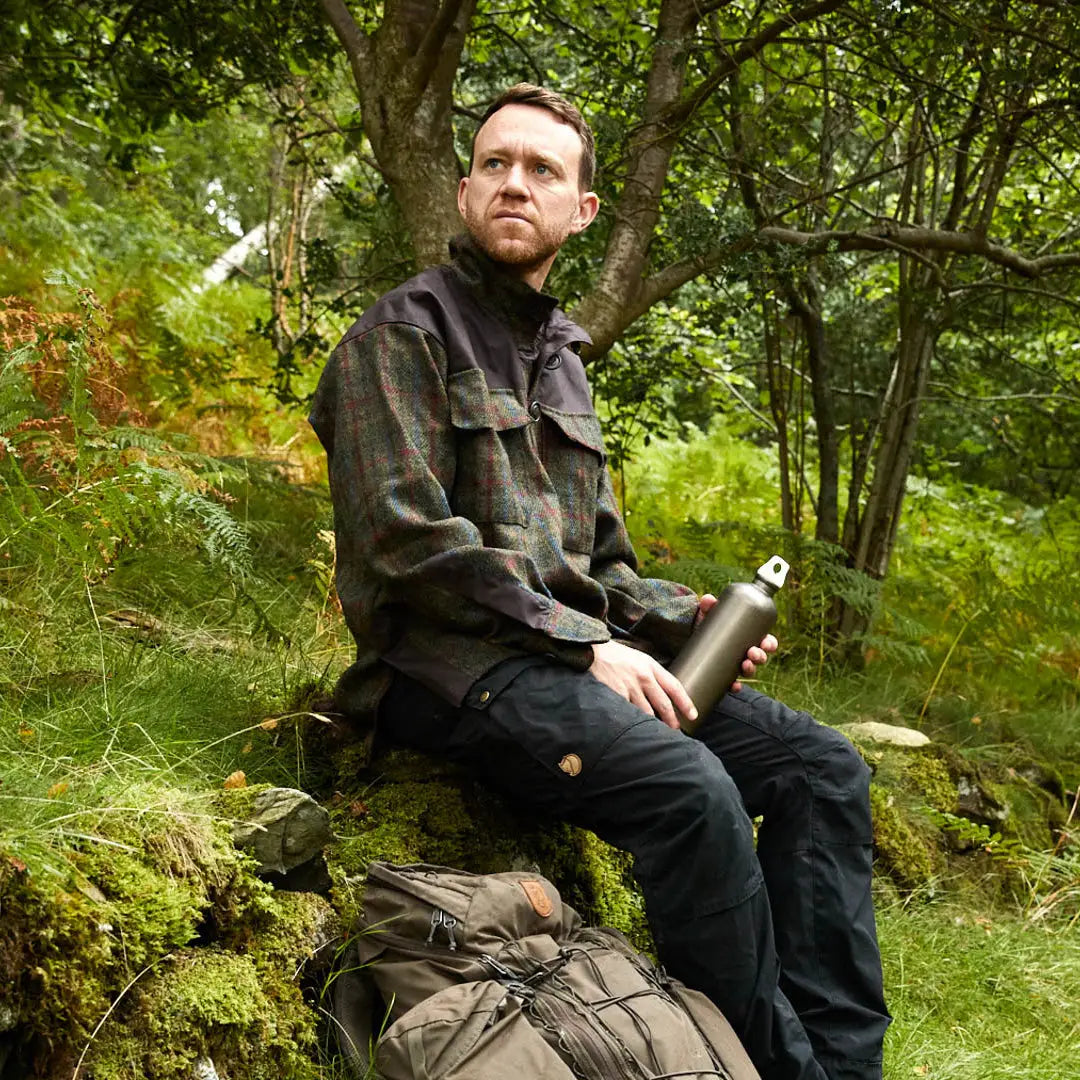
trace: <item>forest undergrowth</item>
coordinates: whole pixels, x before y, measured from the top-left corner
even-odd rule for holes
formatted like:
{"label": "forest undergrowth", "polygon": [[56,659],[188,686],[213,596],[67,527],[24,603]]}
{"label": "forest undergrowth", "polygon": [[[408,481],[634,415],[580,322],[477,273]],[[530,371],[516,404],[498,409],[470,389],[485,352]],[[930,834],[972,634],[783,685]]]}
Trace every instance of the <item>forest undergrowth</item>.
{"label": "forest undergrowth", "polygon": [[[225,784],[307,784],[304,739],[287,736],[349,661],[349,644],[334,599],[332,519],[325,486],[296,480],[319,472],[312,442],[299,439],[287,458],[235,453],[147,419],[119,361],[108,316],[85,290],[71,313],[51,316],[11,300],[0,305],[0,743],[5,761],[0,788],[0,879],[73,880],[84,855],[219,814],[214,799]],[[947,769],[981,768],[1021,783],[1035,764],[1060,787],[1058,816],[1032,832],[971,822],[904,786],[911,769],[866,751],[883,784],[899,768],[897,787],[883,788],[882,807],[908,799],[901,840],[924,845],[918,882],[882,873],[876,885],[888,996],[895,1019],[887,1043],[886,1080],[1020,1078],[1042,1080],[1079,1076],[1080,880],[1075,794],[1080,783],[1080,585],[1072,568],[1080,539],[1080,509],[1073,503],[1035,510],[1003,496],[937,479],[914,483],[892,573],[882,588],[846,570],[836,550],[780,529],[771,456],[733,422],[718,422],[710,432],[644,448],[625,470],[628,521],[648,572],[715,592],[777,551],[793,562],[795,579],[781,597],[781,653],[765,671],[763,687],[832,724],[872,719],[920,729],[948,750]],[[838,593],[875,614],[860,667],[837,668],[822,628]]]}

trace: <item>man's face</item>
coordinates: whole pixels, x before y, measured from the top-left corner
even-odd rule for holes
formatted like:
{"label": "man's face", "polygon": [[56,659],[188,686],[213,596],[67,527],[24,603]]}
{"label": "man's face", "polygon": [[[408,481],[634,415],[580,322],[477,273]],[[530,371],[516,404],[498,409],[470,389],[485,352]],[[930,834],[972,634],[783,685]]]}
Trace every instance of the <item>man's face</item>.
{"label": "man's face", "polygon": [[473,238],[492,259],[513,268],[518,275],[539,289],[556,254],[568,236],[581,232],[594,219],[599,201],[593,192],[581,192],[578,179],[582,145],[575,130],[544,108],[513,103],[498,110],[483,126],[476,136],[471,174],[459,183],[458,207]]}

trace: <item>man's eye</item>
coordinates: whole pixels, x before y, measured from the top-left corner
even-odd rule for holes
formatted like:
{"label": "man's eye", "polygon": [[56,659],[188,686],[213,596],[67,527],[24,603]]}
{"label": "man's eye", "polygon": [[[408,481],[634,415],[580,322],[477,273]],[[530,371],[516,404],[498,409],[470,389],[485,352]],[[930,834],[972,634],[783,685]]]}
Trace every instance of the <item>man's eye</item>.
{"label": "man's eye", "polygon": [[540,163],[536,167],[536,172],[541,175],[547,175],[551,172],[549,168],[546,164]]}
{"label": "man's eye", "polygon": [[499,167],[500,163],[499,159],[493,158],[488,158],[484,163],[484,167],[488,169],[495,169]]}

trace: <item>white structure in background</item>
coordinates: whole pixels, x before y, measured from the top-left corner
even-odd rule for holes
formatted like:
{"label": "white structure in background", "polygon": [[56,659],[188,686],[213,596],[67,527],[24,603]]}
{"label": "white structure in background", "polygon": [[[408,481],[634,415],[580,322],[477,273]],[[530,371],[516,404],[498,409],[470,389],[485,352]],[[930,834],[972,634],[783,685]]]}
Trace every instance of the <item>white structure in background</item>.
{"label": "white structure in background", "polygon": [[[210,265],[204,270],[201,283],[193,286],[193,291],[197,293],[222,283],[235,272],[242,269],[249,256],[255,252],[266,253],[269,225],[264,222],[242,236]],[[314,187],[309,197],[308,208],[313,208],[322,202],[329,194],[333,184],[340,182],[351,169],[352,161],[346,161],[335,166],[330,176],[321,178]]]}

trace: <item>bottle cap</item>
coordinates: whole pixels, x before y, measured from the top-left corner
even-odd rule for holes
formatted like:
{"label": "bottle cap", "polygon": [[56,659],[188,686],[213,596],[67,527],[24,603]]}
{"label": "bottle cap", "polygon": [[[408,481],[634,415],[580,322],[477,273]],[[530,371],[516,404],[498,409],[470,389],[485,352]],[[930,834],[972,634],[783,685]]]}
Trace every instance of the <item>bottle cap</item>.
{"label": "bottle cap", "polygon": [[788,563],[778,555],[774,555],[756,571],[756,577],[772,587],[772,591],[778,590],[783,586],[790,568]]}

